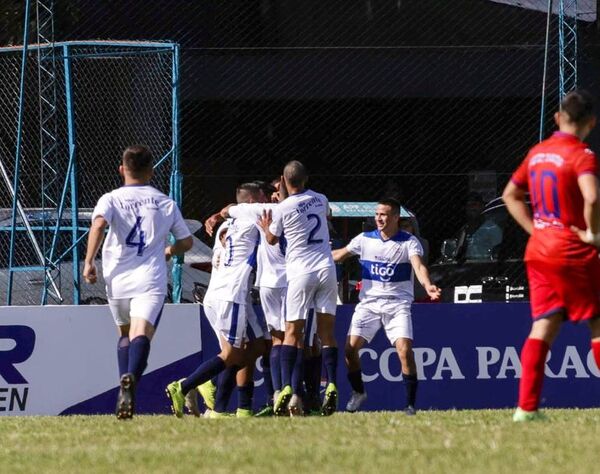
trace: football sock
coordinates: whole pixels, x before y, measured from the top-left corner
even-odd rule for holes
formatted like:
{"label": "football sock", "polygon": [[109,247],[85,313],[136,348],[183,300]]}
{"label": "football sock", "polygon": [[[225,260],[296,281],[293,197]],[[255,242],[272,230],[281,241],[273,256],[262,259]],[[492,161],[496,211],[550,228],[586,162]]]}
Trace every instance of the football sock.
{"label": "football sock", "polygon": [[325,369],[327,375],[328,383],[332,383],[336,384],[337,376],[337,370],[338,348],[336,347],[323,347],[322,353]]}
{"label": "football sock", "polygon": [[522,409],[528,411],[535,411],[538,407],[541,394],[545,363],[546,357],[549,350],[549,345],[543,340],[528,338],[525,342],[521,352],[522,375],[519,386],[519,397],[518,406]]}
{"label": "football sock", "polygon": [[311,356],[305,356],[304,361],[304,383],[306,392],[310,394],[314,393],[314,380],[313,373],[314,369],[313,367],[315,362],[315,358]]}
{"label": "football sock", "polygon": [[211,379],[225,369],[225,362],[220,357],[216,356],[211,359],[203,363],[189,376],[181,382],[181,388],[184,395],[191,390]]}
{"label": "football sock", "polygon": [[319,396],[320,392],[321,378],[322,366],[323,358],[320,352],[319,355],[312,357],[311,370],[311,376],[313,389],[313,393]]}
{"label": "football sock", "polygon": [[297,347],[288,345],[281,345],[281,353],[280,357],[281,363],[281,379],[282,387],[289,385],[291,385],[292,379],[292,375],[293,371],[296,361],[298,351]]}
{"label": "football sock", "polygon": [[222,413],[226,412],[233,390],[236,385],[236,375],[239,369],[239,366],[230,366],[224,370],[219,374],[215,400],[215,412]]}
{"label": "football sock", "polygon": [[355,371],[349,372],[347,373],[347,377],[353,390],[358,393],[364,393],[365,389],[363,384],[361,371],[360,369]]}
{"label": "football sock", "polygon": [[295,363],[293,368],[292,377],[292,385],[293,393],[301,397],[303,396],[304,365],[304,351],[298,348]]}
{"label": "football sock", "polygon": [[415,405],[418,382],[417,375],[413,374],[409,375],[405,374],[402,374],[406,392],[407,406],[414,406]]}
{"label": "football sock", "polygon": [[596,342],[594,341],[593,340],[591,344],[593,356],[597,367],[600,369],[600,341]]}
{"label": "football sock", "polygon": [[271,403],[274,393],[272,375],[271,377],[271,372],[270,353],[269,356],[263,356],[261,359],[261,364],[263,373],[263,377],[267,399],[267,403]]}
{"label": "football sock", "polygon": [[145,336],[138,336],[129,342],[128,372],[134,375],[135,381],[137,383],[139,382],[146,367],[150,349],[150,340]]}
{"label": "football sock", "polygon": [[281,379],[281,345],[275,345],[271,348],[270,355],[271,376],[272,380],[272,387],[274,391],[281,390],[282,386]]}
{"label": "football sock", "polygon": [[254,383],[252,381],[250,384],[242,386],[237,386],[238,392],[238,408],[252,410],[252,404],[254,387]]}
{"label": "football sock", "polygon": [[129,351],[130,341],[128,336],[123,336],[119,338],[117,349],[117,357],[118,361],[119,377],[123,375],[128,372]]}

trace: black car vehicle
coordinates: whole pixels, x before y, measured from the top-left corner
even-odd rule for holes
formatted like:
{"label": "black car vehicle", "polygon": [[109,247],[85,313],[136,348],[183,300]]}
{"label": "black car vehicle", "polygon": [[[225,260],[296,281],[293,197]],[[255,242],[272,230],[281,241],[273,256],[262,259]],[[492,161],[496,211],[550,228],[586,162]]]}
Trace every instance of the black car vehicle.
{"label": "black car vehicle", "polygon": [[442,288],[442,302],[473,303],[495,301],[527,301],[529,296],[523,257],[528,236],[510,216],[500,197],[487,203],[482,213],[482,226],[495,234],[494,245],[485,246],[476,232],[468,238],[462,239],[457,238],[447,239],[443,242],[440,259],[429,267],[432,281]]}

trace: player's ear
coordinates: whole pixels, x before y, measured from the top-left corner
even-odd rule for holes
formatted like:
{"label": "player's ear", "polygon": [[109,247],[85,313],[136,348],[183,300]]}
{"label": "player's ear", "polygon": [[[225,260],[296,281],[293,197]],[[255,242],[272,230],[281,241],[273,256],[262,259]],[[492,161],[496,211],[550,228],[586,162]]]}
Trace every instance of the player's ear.
{"label": "player's ear", "polygon": [[119,167],[119,174],[123,177],[125,177],[125,170],[123,165],[121,164]]}
{"label": "player's ear", "polygon": [[561,119],[561,113],[562,112],[559,111],[555,112],[554,117],[555,125],[556,123],[557,127],[560,127]]}

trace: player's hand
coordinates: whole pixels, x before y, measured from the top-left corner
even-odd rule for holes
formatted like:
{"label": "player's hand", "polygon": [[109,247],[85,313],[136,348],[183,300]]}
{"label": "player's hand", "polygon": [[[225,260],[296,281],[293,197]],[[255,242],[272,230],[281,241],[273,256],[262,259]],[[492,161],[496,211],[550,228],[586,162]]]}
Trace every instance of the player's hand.
{"label": "player's hand", "polygon": [[596,247],[600,247],[600,234],[594,234],[590,231],[581,229],[575,226],[571,226],[570,228],[572,232],[574,232],[579,237],[582,242],[592,245]]}
{"label": "player's hand", "polygon": [[205,221],[204,226],[206,233],[211,237],[212,237],[216,227],[224,220],[220,214],[221,213],[216,213],[211,216]]}
{"label": "player's hand", "polygon": [[95,264],[92,262],[91,264],[86,262],[84,265],[83,275],[86,282],[87,283],[92,284],[96,283],[97,279],[97,272]]}
{"label": "player's hand", "polygon": [[268,231],[269,227],[272,222],[272,212],[269,208],[269,210],[263,210],[262,215],[258,221],[257,223],[263,230]]}
{"label": "player's hand", "polygon": [[171,259],[173,255],[172,252],[172,246],[170,245],[165,248],[165,258],[167,262]]}
{"label": "player's hand", "polygon": [[441,289],[436,286],[437,285],[430,284],[425,287],[425,289],[431,300],[436,301],[441,297]]}

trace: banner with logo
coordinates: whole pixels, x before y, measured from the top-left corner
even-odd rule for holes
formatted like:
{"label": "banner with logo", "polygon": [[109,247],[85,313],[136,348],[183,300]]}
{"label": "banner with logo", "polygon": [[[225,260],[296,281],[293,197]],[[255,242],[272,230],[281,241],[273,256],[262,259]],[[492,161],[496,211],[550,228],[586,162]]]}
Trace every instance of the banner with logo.
{"label": "banner with logo", "polygon": [[[417,407],[423,409],[470,409],[515,407],[521,368],[519,358],[520,351],[531,325],[528,303],[483,303],[479,304],[413,304],[414,345],[419,382]],[[594,407],[600,405],[600,374],[591,355],[589,330],[585,324],[575,325],[566,322],[548,357],[542,400],[542,407]],[[406,400],[398,356],[381,330],[372,343],[361,350],[362,371],[368,398],[363,406],[365,410],[397,410],[403,408]],[[352,304],[338,307],[336,326],[336,334],[339,347],[338,386],[340,393],[340,409],[344,408],[351,392],[343,360],[343,348],[353,310]],[[207,325],[204,331],[204,356],[216,351],[216,340]],[[256,405],[265,402],[259,363],[257,364],[256,381]]]}
{"label": "banner with logo", "polygon": [[[34,307],[0,307],[0,415],[40,415],[113,413],[117,394],[118,373],[116,353],[118,333],[107,306],[40,306]],[[188,373],[197,366],[201,359],[200,308],[196,305],[165,305],[159,326],[152,343],[148,367],[139,387],[137,405],[138,412],[167,412],[168,406],[164,391],[165,384]]]}

